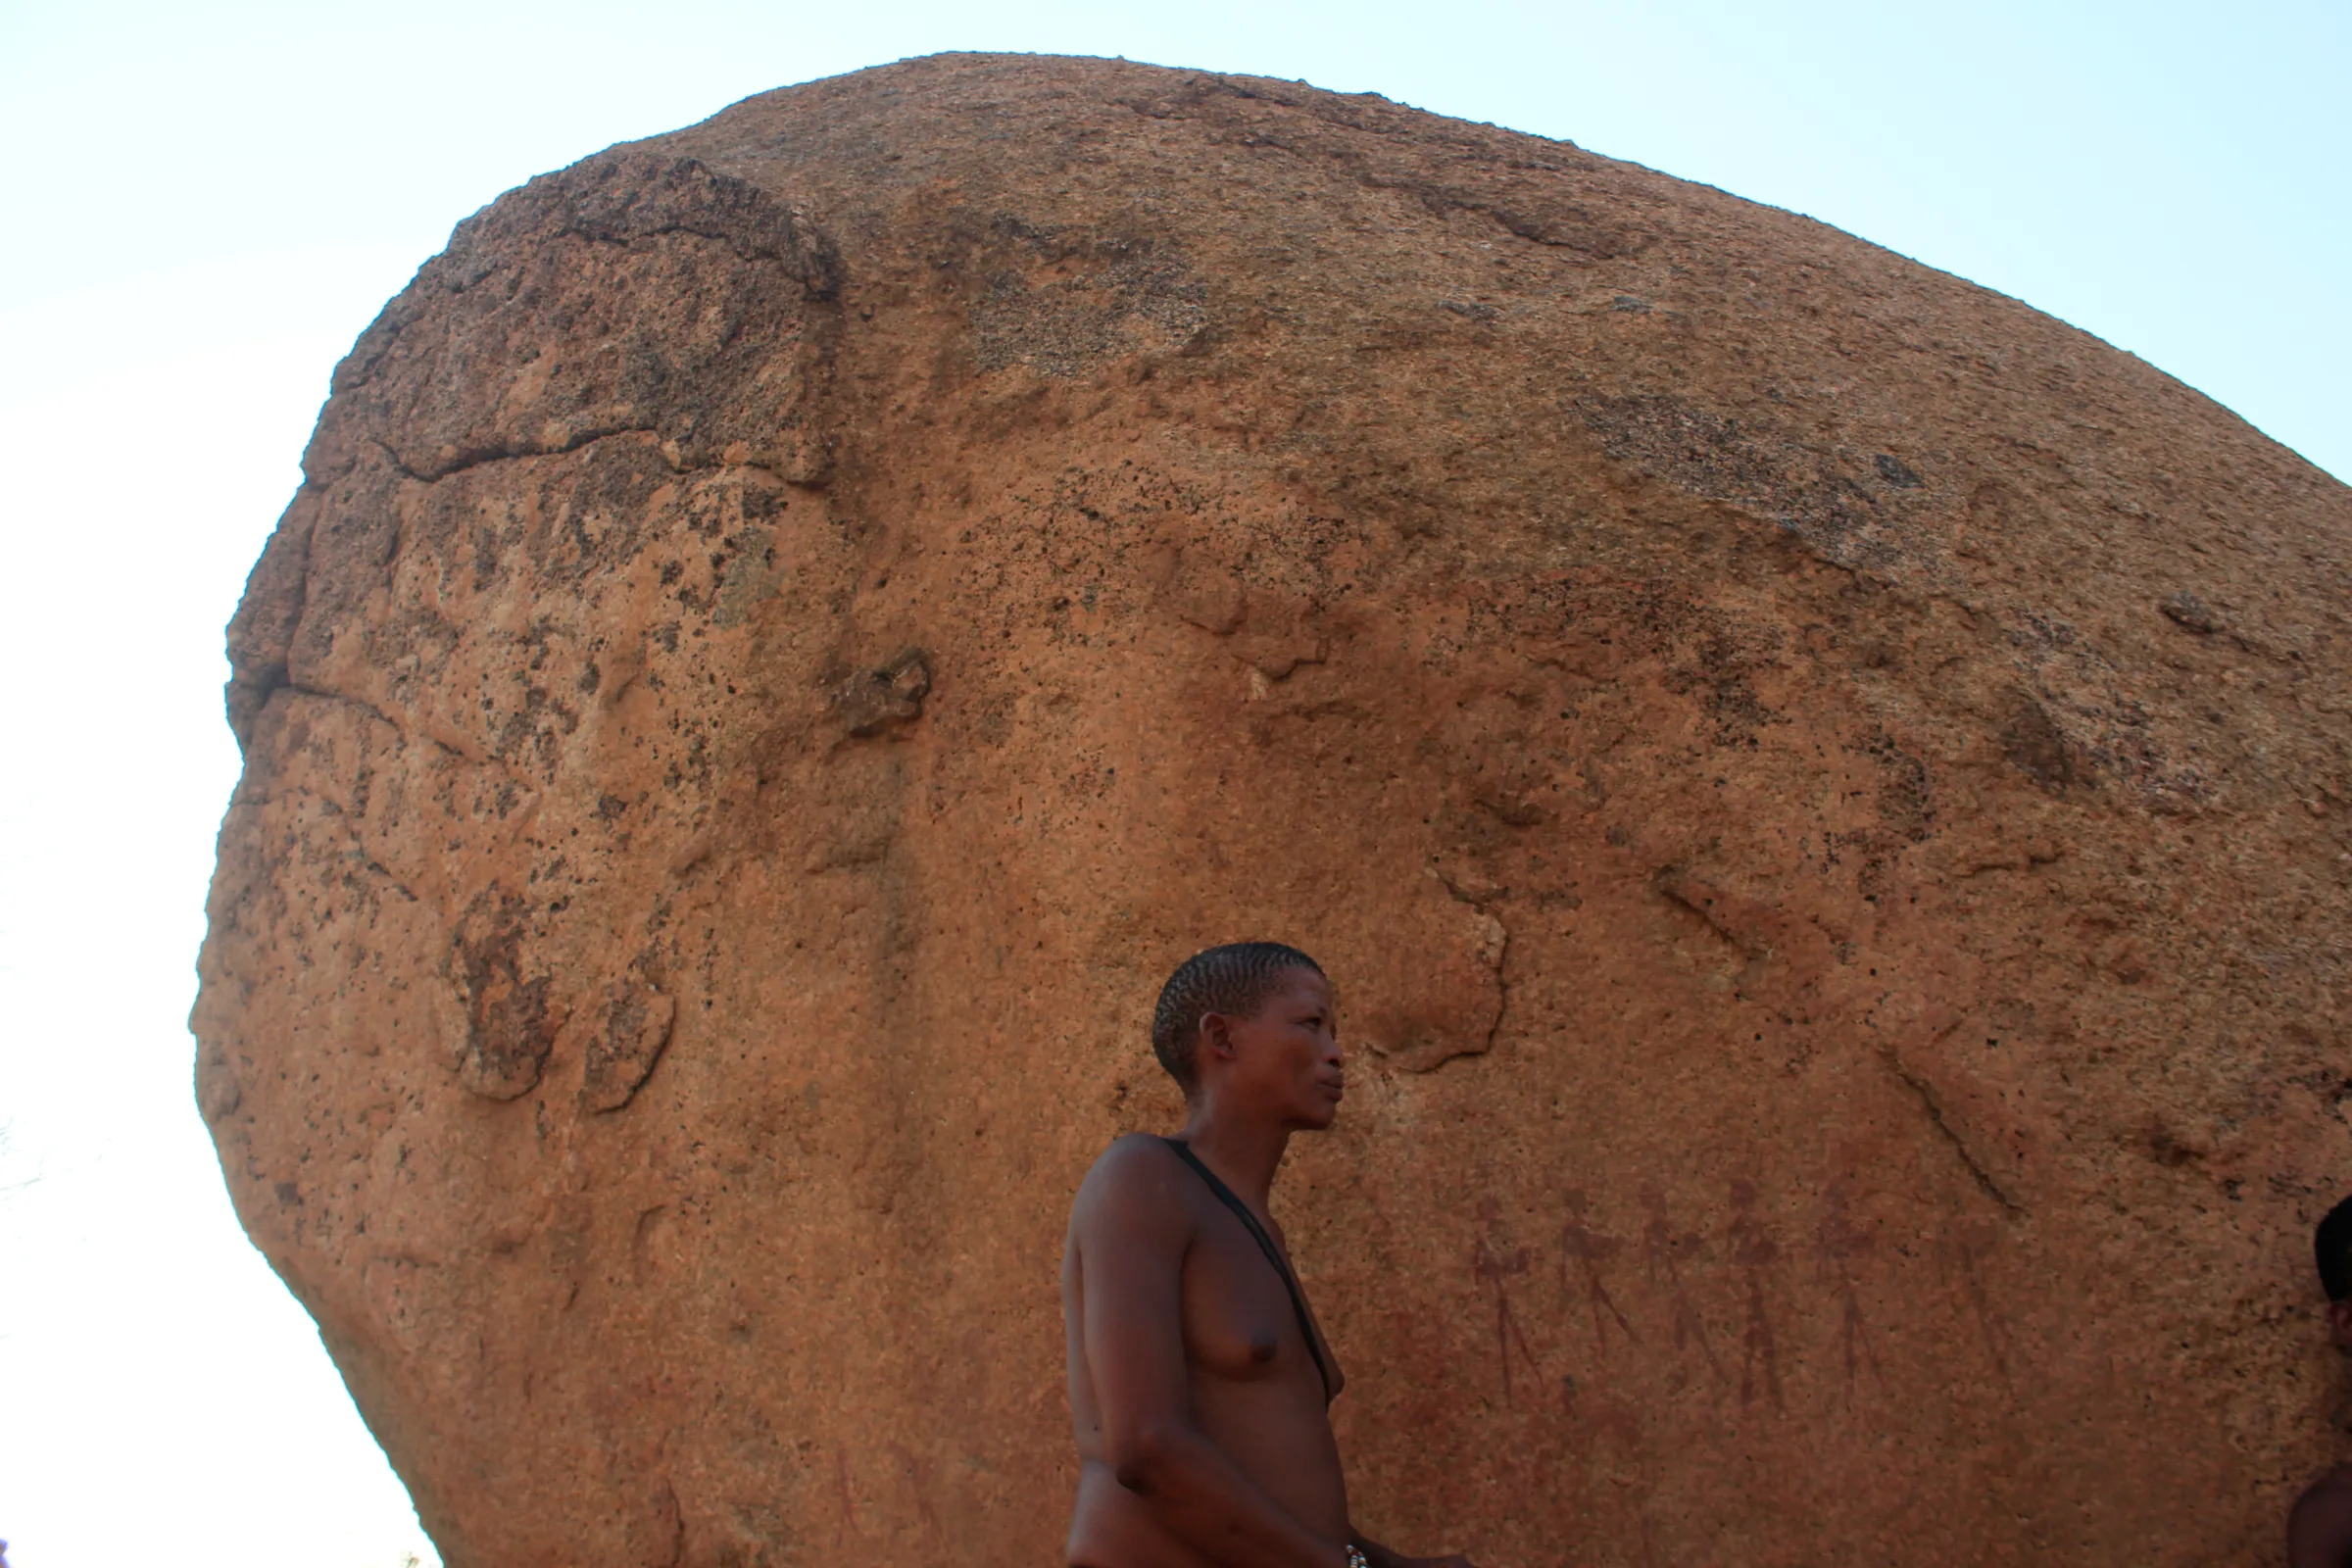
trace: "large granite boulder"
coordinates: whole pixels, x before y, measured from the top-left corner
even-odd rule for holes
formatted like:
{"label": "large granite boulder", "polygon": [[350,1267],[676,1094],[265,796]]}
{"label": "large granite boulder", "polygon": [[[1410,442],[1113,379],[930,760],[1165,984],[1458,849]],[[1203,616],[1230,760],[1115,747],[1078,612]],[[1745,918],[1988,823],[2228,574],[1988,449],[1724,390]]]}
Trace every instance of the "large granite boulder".
{"label": "large granite boulder", "polygon": [[1300,1146],[1277,1201],[1351,1383],[1336,1414],[1368,1528],[1490,1563],[2268,1562],[2284,1495],[2327,1453],[2337,1388],[2312,1320],[2306,1227],[2347,1181],[2347,489],[2156,369],[2023,306],[1807,220],[1553,142],[1296,85],[1082,60],[928,59],[778,92],[532,182],[464,223],[341,366],[290,506],[230,627],[245,773],[223,826],[197,1013],[199,1097],[244,1223],[306,1305],[453,1566],[1054,1562],[1073,1480],[1055,1284],[1067,1197],[1107,1139],[1174,1116],[1144,1031],[1158,980],[1197,946],[1268,934],[1318,953],[1340,984],[1354,1085],[1339,1131]]}

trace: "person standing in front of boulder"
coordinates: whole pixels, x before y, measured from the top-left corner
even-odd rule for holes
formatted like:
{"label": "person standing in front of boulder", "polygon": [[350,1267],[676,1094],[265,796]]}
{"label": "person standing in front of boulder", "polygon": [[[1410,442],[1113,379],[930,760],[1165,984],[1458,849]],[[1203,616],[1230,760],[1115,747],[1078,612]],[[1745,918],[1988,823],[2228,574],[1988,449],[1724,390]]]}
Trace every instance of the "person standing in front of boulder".
{"label": "person standing in front of boulder", "polygon": [[1096,1161],[1073,1202],[1062,1279],[1070,1399],[1082,1467],[1066,1558],[1076,1568],[1470,1568],[1462,1556],[1409,1559],[1369,1540],[1351,1526],[1345,1478],[1326,1408],[1345,1383],[1298,1285],[1267,1200],[1292,1133],[1326,1130],[1335,1121],[1345,1085],[1332,986],[1313,958],[1282,944],[1250,943],[1206,950],[1183,963],[1163,988],[1153,1020],[1153,1052],[1185,1093],[1189,1117],[1179,1137],[1123,1136]]}
{"label": "person standing in front of boulder", "polygon": [[[2288,1528],[2288,1568],[2352,1568],[2352,1463],[2343,1463],[2325,1472],[2303,1492],[2290,1512]],[[2326,1313],[2336,1348],[2352,1355],[2352,1199],[2345,1199],[2323,1219],[2316,1232],[2315,1247],[2318,1268],[2328,1302]]]}

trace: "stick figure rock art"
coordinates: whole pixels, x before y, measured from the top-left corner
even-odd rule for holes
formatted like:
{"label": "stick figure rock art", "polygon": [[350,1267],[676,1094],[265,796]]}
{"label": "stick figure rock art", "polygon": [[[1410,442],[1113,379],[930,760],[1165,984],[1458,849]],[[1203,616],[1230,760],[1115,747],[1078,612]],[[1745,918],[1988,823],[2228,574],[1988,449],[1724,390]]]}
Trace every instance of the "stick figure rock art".
{"label": "stick figure rock art", "polygon": [[1474,1245],[1471,1259],[1472,1273],[1480,1283],[1493,1285],[1495,1298],[1495,1332],[1505,1406],[1513,1401],[1511,1351],[1514,1345],[1529,1368],[1542,1377],[1542,1364],[1532,1349],[1511,1307],[1507,1283],[1510,1277],[1526,1274],[1530,1266],[1529,1252],[1525,1248],[1510,1249],[1500,1227],[1500,1206],[1497,1200],[1490,1197],[1479,1201],[1477,1212],[1486,1232]]}
{"label": "stick figure rock art", "polygon": [[1854,1224],[1848,1208],[1846,1187],[1842,1179],[1834,1179],[1822,1193],[1816,1247],[1817,1277],[1823,1284],[1834,1284],[1841,1298],[1840,1331],[1847,1401],[1850,1408],[1859,1369],[1866,1364],[1875,1379],[1884,1387],[1884,1374],[1862,1310],[1854,1275],[1855,1263],[1875,1251],[1875,1237]]}
{"label": "stick figure rock art", "polygon": [[1945,1235],[1940,1250],[1947,1283],[1955,1273],[1980,1328],[1987,1353],[1996,1371],[2006,1373],[2012,1342],[2008,1327],[1995,1310],[1981,1274],[1981,1265],[1994,1250],[2000,1237],[1997,1229],[1981,1221],[1954,1225]]}
{"label": "stick figure rock art", "polygon": [[1760,1372],[1762,1388],[1776,1408],[1786,1408],[1778,1366],[1777,1346],[1764,1296],[1764,1269],[1778,1259],[1781,1250],[1756,1211],[1757,1192],[1749,1181],[1736,1178],[1729,1187],[1733,1213],[1728,1229],[1733,1260],[1743,1268],[1747,1283],[1747,1306],[1740,1392],[1742,1404],[1751,1403],[1757,1392]]}
{"label": "stick figure rock art", "polygon": [[[1667,1295],[1673,1317],[1674,1342],[1678,1355],[1693,1343],[1719,1382],[1730,1381],[1707,1336],[1701,1316],[1690,1298],[1681,1271],[1683,1261],[1704,1251],[1704,1238],[1696,1233],[1678,1233],[1670,1216],[1662,1191],[1654,1186],[1643,1186],[1640,1198],[1649,1214],[1644,1229],[1644,1250],[1650,1281]],[[1678,1368],[1675,1381],[1679,1387],[1682,1376]]]}
{"label": "stick figure rock art", "polygon": [[1610,1295],[1603,1280],[1601,1265],[1621,1252],[1624,1244],[1619,1239],[1594,1232],[1585,1222],[1588,1205],[1587,1194],[1580,1190],[1569,1190],[1563,1195],[1568,1217],[1563,1228],[1560,1287],[1563,1294],[1567,1292],[1570,1263],[1573,1259],[1582,1272],[1594,1329],[1596,1348],[1606,1348],[1606,1323],[1612,1319],[1630,1342],[1639,1342],[1640,1336]]}

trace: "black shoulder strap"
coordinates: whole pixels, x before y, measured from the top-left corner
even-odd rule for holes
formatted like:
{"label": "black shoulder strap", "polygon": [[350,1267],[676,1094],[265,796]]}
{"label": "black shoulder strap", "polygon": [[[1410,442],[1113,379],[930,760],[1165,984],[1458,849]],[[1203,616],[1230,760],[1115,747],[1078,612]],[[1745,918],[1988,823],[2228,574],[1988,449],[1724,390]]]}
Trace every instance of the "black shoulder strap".
{"label": "black shoulder strap", "polygon": [[1327,1403],[1332,1396],[1332,1377],[1321,1348],[1300,1289],[1293,1273],[1273,1242],[1244,1201],[1203,1163],[1184,1140],[1164,1137],[1160,1140],[1200,1177],[1212,1194],[1239,1218],[1285,1286],[1304,1340],[1325,1389]]}

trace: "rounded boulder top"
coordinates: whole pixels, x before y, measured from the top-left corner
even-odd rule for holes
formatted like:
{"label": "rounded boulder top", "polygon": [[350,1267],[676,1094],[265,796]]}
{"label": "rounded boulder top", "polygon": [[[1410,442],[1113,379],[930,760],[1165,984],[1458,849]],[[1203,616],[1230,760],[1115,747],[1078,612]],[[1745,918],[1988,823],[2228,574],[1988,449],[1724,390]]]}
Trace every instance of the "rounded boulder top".
{"label": "rounded boulder top", "polygon": [[244,1224],[305,1304],[451,1564],[1054,1561],[1074,1481],[1054,1281],[1069,1193],[1107,1139],[1175,1117],[1147,1037],[1159,982],[1200,946],[1270,935],[1313,952],[1338,985],[1352,1087],[1338,1130],[1296,1147],[1276,1202],[1349,1386],[1334,1412],[1367,1529],[1490,1561],[1915,1561],[2269,1562],[2286,1495],[2328,1454],[2330,1390],[2307,1238],[2352,1165],[2344,1094],[2352,492],[2164,373],[2027,307],[1806,220],[1556,142],[1299,85],[1086,59],[938,56],[779,91],[530,182],[465,221],[340,366],[293,498],[231,622],[229,710],[246,764],[222,830],[197,1005],[198,1094]]}

